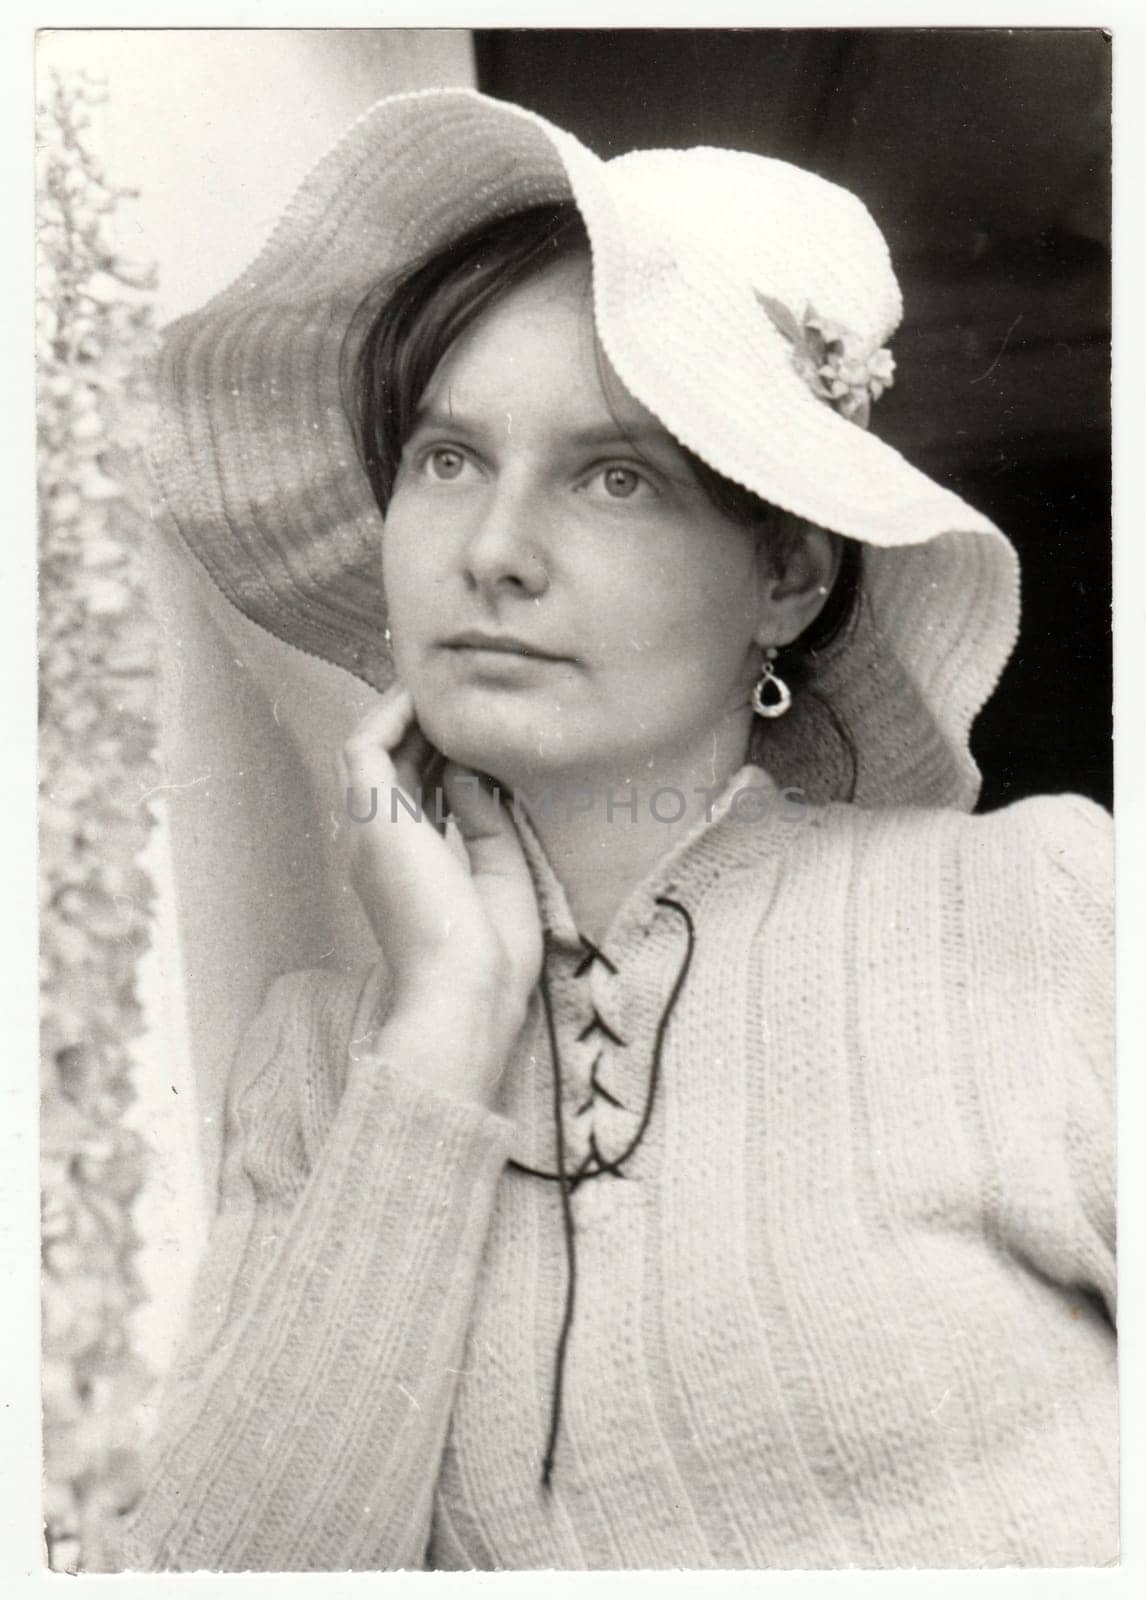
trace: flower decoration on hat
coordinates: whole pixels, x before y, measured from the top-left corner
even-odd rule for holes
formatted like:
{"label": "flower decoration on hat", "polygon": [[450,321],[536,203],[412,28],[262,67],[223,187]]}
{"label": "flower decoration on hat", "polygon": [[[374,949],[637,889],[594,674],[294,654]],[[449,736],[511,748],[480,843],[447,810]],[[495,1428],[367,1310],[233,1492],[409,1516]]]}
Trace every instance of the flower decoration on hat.
{"label": "flower decoration on hat", "polygon": [[894,383],[895,360],[887,346],[866,353],[858,336],[842,325],[820,315],[808,304],[801,322],[783,302],[755,290],[756,297],[778,331],[791,343],[795,367],[815,394],[833,406],[843,417],[867,428],[872,404]]}

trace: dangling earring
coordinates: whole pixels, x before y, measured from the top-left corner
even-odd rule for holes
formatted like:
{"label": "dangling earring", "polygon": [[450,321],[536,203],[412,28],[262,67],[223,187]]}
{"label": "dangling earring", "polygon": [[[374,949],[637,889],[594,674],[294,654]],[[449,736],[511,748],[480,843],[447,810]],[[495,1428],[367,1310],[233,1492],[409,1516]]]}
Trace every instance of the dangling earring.
{"label": "dangling earring", "polygon": [[384,627],[383,634],[383,641],[388,652],[392,646],[392,634],[390,626],[388,624]]}
{"label": "dangling earring", "polygon": [[[761,717],[771,719],[781,716],[787,712],[792,702],[791,691],[785,682],[776,674],[773,663],[778,653],[776,646],[770,646],[765,649],[765,658],[763,670],[753,689],[752,706],[755,713]],[[766,702],[765,694],[771,696]]]}

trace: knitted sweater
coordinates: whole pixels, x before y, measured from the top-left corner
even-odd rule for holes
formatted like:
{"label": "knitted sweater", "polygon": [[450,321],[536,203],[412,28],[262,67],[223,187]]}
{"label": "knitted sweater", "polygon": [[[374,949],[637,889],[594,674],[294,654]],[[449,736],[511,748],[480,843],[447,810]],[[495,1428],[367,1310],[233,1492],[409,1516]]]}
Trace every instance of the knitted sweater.
{"label": "knitted sweater", "polygon": [[[237,1055],[218,1216],[152,1451],[145,1495],[123,1531],[121,1565],[165,1569],[581,1568],[1099,1565],[1118,1557],[1108,817],[1079,797],[1030,800],[981,818],[950,811],[808,807],[750,822],[724,799],[714,819],[669,855],[619,912],[599,952],[578,938],[563,896],[535,842],[526,841],[549,938],[547,974],[559,1063],[577,1272],[551,1488],[540,1484],[568,1275],[560,1186],[506,1163],[553,1170],[557,1119],[546,1020],[537,1006],[508,1066],[495,1112],[438,1096],[370,1052],[386,1004],[381,972],[296,974],[277,980]],[[606,1169],[642,1123],[655,1055],[660,1076],[643,1136],[617,1177]],[[683,969],[691,926],[693,957],[666,1026],[666,1002]],[[729,788],[767,781],[750,768]]]}

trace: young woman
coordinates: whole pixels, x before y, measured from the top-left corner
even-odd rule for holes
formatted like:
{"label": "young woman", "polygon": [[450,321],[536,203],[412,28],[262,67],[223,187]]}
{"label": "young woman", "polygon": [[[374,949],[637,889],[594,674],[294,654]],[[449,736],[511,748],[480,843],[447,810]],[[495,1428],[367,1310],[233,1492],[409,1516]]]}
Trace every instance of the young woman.
{"label": "young woman", "polygon": [[566,133],[517,108],[453,90],[382,101],[310,178],[250,274],[167,336],[158,476],[185,537],[221,588],[255,620],[385,691],[341,754],[355,840],[355,882],[378,940],[357,974],[295,973],[276,981],[237,1058],[218,1216],[140,1503],[122,1534],[123,1566],[227,1569],[959,1566],[1110,1563],[1117,1555],[1107,817],[1077,796],[1028,801],[980,818],[966,733],[1012,646],[1018,616],[1014,553],[995,527],[866,432],[869,410],[889,382],[899,294],[879,231],[856,198],[800,169],[736,151],[646,151],[601,163]]}

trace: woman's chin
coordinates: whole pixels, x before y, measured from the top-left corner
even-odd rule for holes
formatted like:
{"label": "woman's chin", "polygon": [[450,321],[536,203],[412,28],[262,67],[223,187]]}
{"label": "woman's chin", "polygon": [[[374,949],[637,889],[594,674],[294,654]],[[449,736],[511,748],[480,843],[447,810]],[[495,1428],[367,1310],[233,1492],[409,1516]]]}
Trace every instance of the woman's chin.
{"label": "woman's chin", "polygon": [[436,748],[456,764],[489,774],[503,783],[525,787],[527,783],[579,764],[575,738],[559,706],[521,699],[514,703],[499,702],[500,697],[479,693],[464,693],[453,696],[447,705],[433,699],[422,705],[415,699],[416,713],[424,734]]}

